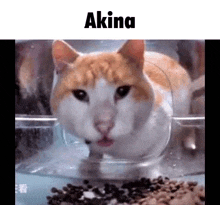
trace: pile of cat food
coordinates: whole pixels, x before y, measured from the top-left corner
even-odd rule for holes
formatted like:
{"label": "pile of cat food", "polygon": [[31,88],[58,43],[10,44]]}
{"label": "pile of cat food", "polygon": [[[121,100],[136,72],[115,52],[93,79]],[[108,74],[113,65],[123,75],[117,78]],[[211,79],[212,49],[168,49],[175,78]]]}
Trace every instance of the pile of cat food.
{"label": "pile of cat food", "polygon": [[205,191],[204,186],[199,186],[197,182],[189,181],[188,182],[172,180],[166,177],[164,178],[160,176],[160,177],[154,179],[144,178],[137,180],[124,183],[120,188],[115,185],[106,182],[102,188],[94,187],[90,184],[88,180],[83,180],[83,186],[75,186],[71,184],[67,184],[62,190],[54,187],[50,191],[55,195],[51,196],[47,196],[48,204],[57,205],[131,205],[129,204],[138,205],[205,205]]}

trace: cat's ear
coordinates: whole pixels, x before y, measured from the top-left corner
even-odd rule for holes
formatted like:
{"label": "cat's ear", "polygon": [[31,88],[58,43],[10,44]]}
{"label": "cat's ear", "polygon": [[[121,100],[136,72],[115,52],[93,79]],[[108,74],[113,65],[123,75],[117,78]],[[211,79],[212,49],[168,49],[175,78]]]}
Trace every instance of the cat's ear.
{"label": "cat's ear", "polygon": [[53,42],[52,49],[52,53],[56,69],[58,73],[64,69],[70,63],[74,62],[79,55],[70,45],[65,42],[61,40],[56,40]]}
{"label": "cat's ear", "polygon": [[144,40],[129,40],[119,49],[118,53],[119,53],[124,56],[124,57],[136,62],[137,63],[142,67],[143,67],[144,60],[144,56],[145,46]]}

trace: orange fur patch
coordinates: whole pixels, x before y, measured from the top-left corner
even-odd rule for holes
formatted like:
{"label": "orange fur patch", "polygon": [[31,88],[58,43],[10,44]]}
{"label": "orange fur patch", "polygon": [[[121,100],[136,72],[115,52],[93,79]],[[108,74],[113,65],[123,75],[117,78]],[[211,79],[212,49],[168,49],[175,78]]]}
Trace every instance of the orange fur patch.
{"label": "orange fur patch", "polygon": [[68,68],[61,73],[60,79],[55,87],[51,100],[51,103],[53,110],[56,110],[60,101],[66,96],[73,93],[71,92],[75,89],[79,89],[81,87],[89,87],[93,88],[98,80],[102,77],[106,79],[110,84],[117,86],[127,85],[131,85],[135,91],[133,96],[135,100],[148,100],[153,97],[153,94],[149,84],[142,78],[136,68],[134,63],[129,62],[118,53],[103,53],[98,55],[92,54],[78,57],[74,62],[75,63],[70,64]]}
{"label": "orange fur patch", "polygon": [[155,100],[154,109],[156,109],[160,106],[164,99],[164,98],[161,93],[157,91],[155,94]]}
{"label": "orange fur patch", "polygon": [[[71,94],[74,89],[79,89],[85,87],[89,87],[94,88],[98,79],[102,77],[106,79],[111,84],[116,86],[129,85],[133,87],[134,91],[133,99],[137,101],[144,100],[148,100],[153,98],[153,93],[149,84],[140,75],[139,71],[134,63],[130,62],[117,53],[102,53],[100,54],[91,54],[78,57],[73,63],[68,65],[69,67],[60,74],[60,79],[55,87],[51,100],[51,104],[54,111],[56,111],[59,104],[62,99]],[[162,54],[154,53],[149,52],[145,54],[145,59],[143,71],[152,81],[159,85],[165,90],[170,91],[179,89],[189,82],[189,77],[186,71],[174,60]],[[156,105],[159,106],[163,99],[162,95],[156,94]]]}
{"label": "orange fur patch", "polygon": [[145,61],[144,68],[143,72],[153,81],[159,85],[163,87],[163,89],[170,91],[171,89],[173,90],[177,90],[184,86],[188,85],[189,81],[189,76],[188,74],[176,61],[169,57],[165,55],[157,53],[151,52],[147,52],[145,55]]}

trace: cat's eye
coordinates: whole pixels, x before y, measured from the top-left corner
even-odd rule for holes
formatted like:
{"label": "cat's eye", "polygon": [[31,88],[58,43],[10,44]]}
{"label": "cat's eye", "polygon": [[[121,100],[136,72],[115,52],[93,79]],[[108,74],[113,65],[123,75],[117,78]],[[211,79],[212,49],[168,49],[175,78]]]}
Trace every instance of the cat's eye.
{"label": "cat's eye", "polygon": [[77,89],[78,90],[73,90],[73,94],[75,97],[76,98],[81,101],[88,102],[89,102],[89,97],[87,93],[83,90]]}
{"label": "cat's eye", "polygon": [[127,96],[130,90],[131,86],[126,86],[128,85],[124,86],[121,86],[116,89],[115,98],[115,99],[119,100],[117,99],[121,99]]}

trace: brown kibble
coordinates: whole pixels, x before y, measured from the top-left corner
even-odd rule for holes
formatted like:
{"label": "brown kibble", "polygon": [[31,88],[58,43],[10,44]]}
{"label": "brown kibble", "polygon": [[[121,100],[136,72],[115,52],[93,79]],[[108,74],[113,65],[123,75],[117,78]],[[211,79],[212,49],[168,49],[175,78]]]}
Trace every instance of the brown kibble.
{"label": "brown kibble", "polygon": [[176,184],[177,182],[177,180],[170,180],[169,184]]}
{"label": "brown kibble", "polygon": [[[193,181],[186,182],[182,181],[170,180],[172,181],[166,180],[164,184],[162,184],[158,190],[151,192],[147,193],[147,195],[145,199],[142,198],[140,202],[140,200],[137,201],[142,205],[149,205],[153,204],[162,205],[186,205],[201,204],[201,202],[205,200],[205,194],[204,187],[202,186],[198,186],[198,183]],[[157,180],[151,180],[156,184]]]}
{"label": "brown kibble", "polygon": [[171,199],[175,198],[176,194],[177,193],[170,193],[169,195],[169,199]]}
{"label": "brown kibble", "polygon": [[164,198],[160,198],[158,201],[158,203],[168,204],[169,203],[169,199]]}
{"label": "brown kibble", "polygon": [[66,202],[61,202],[60,205],[72,205],[72,203]]}
{"label": "brown kibble", "polygon": [[189,181],[186,183],[190,186],[196,186],[198,183],[199,182],[193,181]]}
{"label": "brown kibble", "polygon": [[199,191],[198,193],[198,197],[199,197],[201,201],[205,201],[205,191],[203,190],[204,191]]}
{"label": "brown kibble", "polygon": [[197,205],[197,204],[200,205],[201,203],[201,201],[198,196],[195,196],[194,199],[194,203]]}
{"label": "brown kibble", "polygon": [[201,192],[200,191],[200,187],[199,186],[195,186],[193,190],[195,193]]}
{"label": "brown kibble", "polygon": [[159,192],[156,197],[157,199],[161,198],[165,198],[167,195],[167,193],[165,192]]}
{"label": "brown kibble", "polygon": [[144,203],[142,202],[146,201],[146,198],[143,198],[137,201],[140,203]]}
{"label": "brown kibble", "polygon": [[170,205],[182,205],[181,201],[178,199],[174,199],[170,201]]}
{"label": "brown kibble", "polygon": [[185,194],[181,200],[183,204],[192,205],[196,204],[195,203],[194,201],[193,194],[191,193],[187,193],[186,196]]}
{"label": "brown kibble", "polygon": [[157,200],[155,198],[151,198],[153,199],[150,199],[146,205],[148,204],[153,205],[157,205]]}
{"label": "brown kibble", "polygon": [[184,181],[180,181],[175,184],[181,186],[185,183]]}
{"label": "brown kibble", "polygon": [[[118,189],[116,185],[112,184],[105,184],[105,188],[100,199],[96,198],[97,202],[105,200],[108,204],[109,200],[101,197],[106,197],[105,191],[109,190],[107,196],[108,198],[112,198],[117,205],[117,200],[114,195],[112,195],[115,191],[120,190],[124,198],[125,196],[126,203],[134,205],[196,205],[200,205],[204,204],[205,198],[205,190],[204,186],[198,186],[198,183],[193,181],[186,182],[182,181],[170,180],[166,179],[164,181],[162,177],[155,179],[150,179],[149,183],[146,178],[142,178],[140,181],[136,180],[135,182],[124,183],[122,187]],[[58,189],[54,187],[50,191],[55,194],[53,197],[47,196],[48,204],[55,203],[59,203],[62,205],[70,205],[70,203],[62,201],[66,196],[70,197],[73,202],[78,199],[86,192],[88,192],[88,187],[79,186],[79,187],[68,184],[63,189],[64,191]],[[86,198],[85,198],[85,204],[90,201]],[[90,190],[95,196],[98,194]],[[129,188],[129,192],[124,190]],[[100,192],[102,189],[100,186]],[[113,192],[109,191],[112,189]],[[74,194],[71,193],[74,191]],[[151,188],[156,187],[158,188]]]}
{"label": "brown kibble", "polygon": [[201,196],[198,198],[202,201],[205,201],[205,196]]}
{"label": "brown kibble", "polygon": [[162,188],[161,186],[160,191],[166,191],[167,189],[167,187],[165,186],[163,187]]}
{"label": "brown kibble", "polygon": [[198,187],[198,190],[204,192],[205,194],[205,190],[204,186],[195,186]]}

